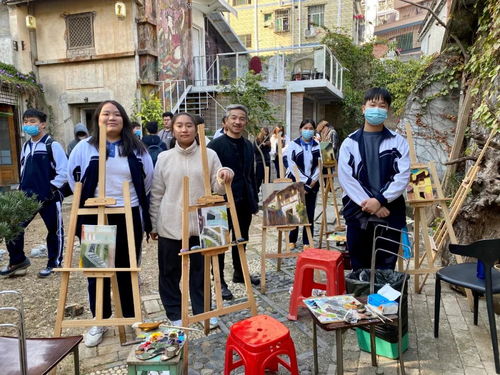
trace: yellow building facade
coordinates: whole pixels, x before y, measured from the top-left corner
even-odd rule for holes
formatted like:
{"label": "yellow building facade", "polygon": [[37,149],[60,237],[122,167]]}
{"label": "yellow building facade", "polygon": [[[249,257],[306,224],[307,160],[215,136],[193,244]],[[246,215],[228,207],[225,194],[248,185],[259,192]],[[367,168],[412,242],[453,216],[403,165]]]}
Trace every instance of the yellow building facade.
{"label": "yellow building facade", "polygon": [[264,49],[315,44],[319,43],[324,35],[323,26],[335,31],[339,31],[353,37],[356,42],[358,33],[355,17],[355,1],[349,0],[232,0],[231,4],[237,11],[237,16],[231,14],[227,16],[228,22],[248,50],[260,50]]}

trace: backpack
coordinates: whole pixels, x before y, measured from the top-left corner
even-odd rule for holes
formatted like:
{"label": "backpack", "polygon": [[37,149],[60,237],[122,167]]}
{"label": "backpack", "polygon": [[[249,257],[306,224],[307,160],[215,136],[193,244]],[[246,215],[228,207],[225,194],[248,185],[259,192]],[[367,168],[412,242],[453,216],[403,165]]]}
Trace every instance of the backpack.
{"label": "backpack", "polygon": [[[52,147],[53,139],[49,136],[45,143],[48,156],[51,163],[55,165],[55,160],[53,154]],[[59,190],[64,197],[67,197],[73,195],[73,193],[68,182],[65,182],[59,189]]]}
{"label": "backpack", "polygon": [[164,151],[161,145],[163,143],[161,139],[160,140],[157,144],[153,144],[148,146],[147,149],[152,159],[153,163],[153,165],[155,165],[159,154],[163,151]]}

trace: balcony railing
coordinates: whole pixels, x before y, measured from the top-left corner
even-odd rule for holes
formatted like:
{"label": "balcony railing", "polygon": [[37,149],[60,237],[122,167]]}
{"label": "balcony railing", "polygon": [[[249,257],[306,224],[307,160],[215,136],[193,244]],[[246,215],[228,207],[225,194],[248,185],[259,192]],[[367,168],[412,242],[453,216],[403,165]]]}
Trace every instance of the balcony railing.
{"label": "balcony railing", "polygon": [[246,75],[250,68],[259,65],[258,60],[262,68],[261,74],[263,78],[262,83],[267,86],[277,88],[291,81],[316,80],[325,80],[329,82],[338,90],[342,92],[343,70],[345,70],[328,47],[324,45],[316,45],[304,47],[289,47],[251,51],[224,53],[208,56],[194,56],[195,81],[193,86],[219,86],[227,84],[236,78],[240,78]]}

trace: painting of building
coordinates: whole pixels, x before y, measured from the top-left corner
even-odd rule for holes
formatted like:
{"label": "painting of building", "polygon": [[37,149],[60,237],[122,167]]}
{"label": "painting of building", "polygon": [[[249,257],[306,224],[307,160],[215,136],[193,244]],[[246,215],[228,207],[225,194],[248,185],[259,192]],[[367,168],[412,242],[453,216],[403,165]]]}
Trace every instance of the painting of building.
{"label": "painting of building", "polygon": [[293,183],[280,190],[273,191],[263,202],[263,226],[280,226],[293,225],[308,224],[308,222],[305,205],[305,193],[303,183]]}

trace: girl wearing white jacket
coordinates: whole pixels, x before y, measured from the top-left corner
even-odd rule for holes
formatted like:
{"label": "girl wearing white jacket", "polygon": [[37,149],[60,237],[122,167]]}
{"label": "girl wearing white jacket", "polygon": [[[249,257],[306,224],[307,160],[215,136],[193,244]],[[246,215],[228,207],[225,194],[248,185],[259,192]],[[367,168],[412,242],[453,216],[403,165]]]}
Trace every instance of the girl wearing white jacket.
{"label": "girl wearing white jacket", "polygon": [[[197,138],[197,130],[194,119],[190,114],[180,113],[172,118],[173,135],[176,140],[175,147],[159,154],[154,174],[150,200],[150,211],[152,226],[151,238],[158,240],[159,284],[159,293],[169,319],[174,325],[181,325],[181,292],[179,286],[181,275],[181,258],[178,254],[182,247],[182,202],[183,180],[184,176],[189,176],[189,196],[190,204],[195,204],[200,197],[204,195],[203,172],[201,153]],[[190,296],[194,315],[204,313],[204,303],[203,290],[204,272],[203,257],[200,253],[190,254]],[[208,166],[212,191],[219,194],[225,194],[224,183],[232,181],[233,173],[230,168],[222,168],[217,154],[212,149],[207,149]],[[191,212],[189,223],[189,247],[199,246],[199,239],[198,220],[195,212]]]}

